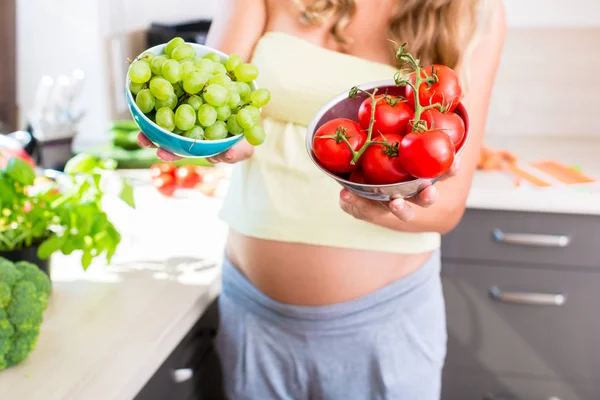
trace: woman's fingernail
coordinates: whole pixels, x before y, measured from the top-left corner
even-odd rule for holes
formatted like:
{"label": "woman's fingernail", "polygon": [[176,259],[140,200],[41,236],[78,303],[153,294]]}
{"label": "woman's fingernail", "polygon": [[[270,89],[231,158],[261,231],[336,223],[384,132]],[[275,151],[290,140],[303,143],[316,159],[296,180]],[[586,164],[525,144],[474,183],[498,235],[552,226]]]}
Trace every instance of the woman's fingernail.
{"label": "woman's fingernail", "polygon": [[431,203],[435,202],[437,200],[438,196],[437,188],[436,190],[435,187],[432,187],[428,193],[425,199],[426,202]]}
{"label": "woman's fingernail", "polygon": [[392,209],[394,212],[398,212],[402,211],[405,207],[405,205],[404,201],[395,201],[393,202],[392,203]]}
{"label": "woman's fingernail", "polygon": [[351,199],[351,195],[349,191],[344,189],[343,191],[342,189],[341,196],[342,200],[347,201]]}

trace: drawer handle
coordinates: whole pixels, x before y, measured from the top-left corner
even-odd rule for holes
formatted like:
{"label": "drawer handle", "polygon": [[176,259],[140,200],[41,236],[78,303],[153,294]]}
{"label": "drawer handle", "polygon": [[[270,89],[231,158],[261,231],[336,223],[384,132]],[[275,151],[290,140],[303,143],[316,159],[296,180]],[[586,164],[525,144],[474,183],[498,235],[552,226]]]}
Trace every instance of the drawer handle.
{"label": "drawer handle", "polygon": [[563,306],[566,302],[566,295],[558,293],[546,293],[524,292],[505,292],[496,286],[493,286],[490,290],[490,294],[494,299],[502,302],[515,304],[536,305]]}
{"label": "drawer handle", "polygon": [[180,369],[177,369],[172,372],[173,380],[177,383],[181,383],[185,382],[189,380],[193,377],[194,374],[192,369],[190,368],[184,368]]}
{"label": "drawer handle", "polygon": [[564,235],[531,234],[525,233],[504,233],[502,230],[495,228],[492,233],[495,241],[510,244],[541,247],[566,247],[570,244],[571,240],[570,236]]}

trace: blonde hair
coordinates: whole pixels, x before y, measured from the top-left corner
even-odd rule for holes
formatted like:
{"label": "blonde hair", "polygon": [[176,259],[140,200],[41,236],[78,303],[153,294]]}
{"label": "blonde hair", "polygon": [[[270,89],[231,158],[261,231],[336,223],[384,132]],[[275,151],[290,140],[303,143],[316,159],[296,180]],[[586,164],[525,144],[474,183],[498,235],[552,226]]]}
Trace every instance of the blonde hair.
{"label": "blonde hair", "polygon": [[[419,59],[423,65],[436,63],[445,65],[452,68],[459,68],[468,49],[477,25],[477,10],[481,0],[399,0],[389,22],[389,38],[399,44],[407,43],[406,50]],[[315,0],[310,5],[306,5],[300,0],[292,0],[299,8],[301,12],[301,22],[308,25],[316,26],[321,25],[327,18],[333,18],[334,22],[331,29],[331,34],[342,47],[346,47],[352,43],[352,38],[348,37],[344,32],[356,12],[356,0]]]}

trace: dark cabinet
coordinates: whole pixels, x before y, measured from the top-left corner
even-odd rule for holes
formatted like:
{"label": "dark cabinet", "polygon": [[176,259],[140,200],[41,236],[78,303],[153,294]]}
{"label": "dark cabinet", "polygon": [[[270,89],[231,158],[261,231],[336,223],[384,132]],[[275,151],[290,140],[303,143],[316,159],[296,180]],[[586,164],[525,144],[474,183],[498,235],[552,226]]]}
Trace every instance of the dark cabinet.
{"label": "dark cabinet", "polygon": [[134,400],[225,400],[222,390],[222,384],[220,364],[212,342],[218,326],[218,313],[216,300],[209,306],[204,314],[138,394]]}
{"label": "dark cabinet", "polygon": [[600,217],[569,215],[469,210],[459,226],[442,240],[442,278],[446,301],[448,332],[448,353],[444,373],[443,400],[600,400],[600,362],[600,348],[596,345],[600,333],[600,319],[596,318],[596,310],[600,304],[600,257],[594,256],[600,231]]}

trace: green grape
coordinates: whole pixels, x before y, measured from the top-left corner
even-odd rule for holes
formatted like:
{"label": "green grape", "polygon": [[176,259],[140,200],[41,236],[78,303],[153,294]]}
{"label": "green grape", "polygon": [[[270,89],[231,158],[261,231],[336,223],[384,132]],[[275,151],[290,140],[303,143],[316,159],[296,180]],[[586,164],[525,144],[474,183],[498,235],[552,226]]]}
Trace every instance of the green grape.
{"label": "green grape", "polygon": [[214,53],[210,53],[205,55],[204,54],[203,58],[208,59],[216,63],[221,63],[221,58],[218,54]]}
{"label": "green grape", "polygon": [[189,104],[183,104],[176,108],[175,115],[175,125],[180,129],[184,131],[192,128],[195,124],[197,116],[196,117],[196,112]]}
{"label": "green grape", "polygon": [[258,76],[258,69],[255,65],[251,64],[240,64],[235,68],[234,73],[238,81],[248,83],[254,81]]}
{"label": "green grape", "polygon": [[181,135],[186,131],[184,131],[180,129],[176,126],[173,131],[173,133],[180,135]]}
{"label": "green grape", "polygon": [[176,108],[178,102],[178,98],[176,94],[174,93],[173,95],[168,98],[170,99],[164,100],[156,99],[155,106],[155,110],[159,110],[160,108],[167,107],[173,110]]}
{"label": "green grape", "polygon": [[231,90],[227,105],[230,109],[234,109],[239,106],[239,105],[241,101],[240,95],[236,92]]}
{"label": "green grape", "polygon": [[137,94],[136,99],[136,103],[140,110],[145,114],[151,112],[155,105],[155,98],[152,94],[149,89],[143,89]]}
{"label": "green grape", "polygon": [[141,61],[137,61],[132,63],[129,69],[129,77],[133,82],[138,83],[144,83],[150,80],[152,76],[152,72],[150,66],[145,62]]}
{"label": "green grape", "polygon": [[229,91],[224,87],[217,84],[211,84],[206,87],[203,97],[206,102],[216,107],[224,106],[227,102],[229,97]]}
{"label": "green grape", "polygon": [[192,94],[196,94],[200,92],[203,88],[205,84],[212,76],[202,72],[196,71],[185,76],[183,82],[183,88],[187,93]]}
{"label": "green grape", "polygon": [[255,123],[253,114],[247,107],[242,109],[237,113],[237,114],[236,118],[239,125],[245,130],[250,129]]}
{"label": "green grape", "polygon": [[162,69],[162,76],[168,81],[173,84],[179,82],[182,78],[183,72],[182,67],[180,63],[174,60],[168,60],[163,64]]}
{"label": "green grape", "polygon": [[151,80],[150,85],[150,89],[152,93],[157,99],[164,100],[168,100],[174,93],[174,89],[172,85],[164,78],[156,77]]}
{"label": "green grape", "polygon": [[156,113],[156,123],[161,127],[169,131],[173,131],[175,127],[174,119],[175,117],[173,110],[167,107],[164,107],[159,109]]}
{"label": "green grape", "polygon": [[237,66],[243,63],[243,60],[241,56],[237,54],[231,54],[225,64],[225,66],[228,72],[233,72]]}
{"label": "green grape", "polygon": [[252,115],[252,116],[254,123],[258,122],[258,121],[260,117],[260,111],[259,109],[251,105],[244,108]]}
{"label": "green grape", "polygon": [[227,137],[228,133],[227,125],[222,121],[216,121],[215,123],[207,128],[204,133],[204,137],[208,140],[219,140],[223,139]]}
{"label": "green grape", "polygon": [[182,76],[184,77],[193,72],[197,70],[197,68],[194,63],[186,62],[181,64],[182,66]]}
{"label": "green grape", "polygon": [[269,91],[265,88],[261,88],[251,92],[250,97],[250,101],[253,106],[258,107],[263,107],[268,104],[269,101],[271,96]]}
{"label": "green grape", "polygon": [[179,98],[181,96],[185,93],[183,89],[179,83],[177,83],[173,84],[173,86],[175,95]]}
{"label": "green grape", "polygon": [[224,65],[219,63],[215,63],[213,69],[213,74],[227,74],[227,70]]}
{"label": "green grape", "polygon": [[195,60],[195,67],[202,71],[208,73],[213,73],[215,63],[212,60],[208,59],[203,58]]}
{"label": "green grape", "polygon": [[144,88],[145,84],[141,83],[136,83],[132,81],[130,81],[129,86],[129,88],[134,95],[136,95]]}
{"label": "green grape", "polygon": [[197,115],[198,122],[203,126],[206,127],[212,126],[217,120],[217,113],[216,109],[212,106],[208,104],[202,104],[199,109]]}
{"label": "green grape", "polygon": [[197,140],[202,140],[204,137],[204,130],[201,126],[196,125],[195,126],[188,130],[184,132],[183,136]]}
{"label": "green grape", "polygon": [[254,125],[254,126],[244,131],[244,135],[247,141],[253,146],[257,146],[263,143],[265,139],[266,134],[262,126],[258,125]]}
{"label": "green grape", "polygon": [[235,82],[233,85],[232,90],[237,92],[240,96],[242,99],[250,94],[252,90],[250,86],[246,83],[242,82]]}
{"label": "green grape", "polygon": [[155,57],[152,61],[150,66],[153,74],[156,75],[161,75],[162,71],[162,67],[163,65],[168,59],[166,56],[162,55]]}
{"label": "green grape", "polygon": [[175,37],[168,42],[164,50],[166,55],[170,57],[174,49],[181,45],[185,43],[184,39],[180,37]]}
{"label": "green grape", "polygon": [[171,54],[171,58],[177,61],[181,61],[188,58],[194,58],[195,56],[195,49],[189,44],[185,43],[180,45],[175,48]]}
{"label": "green grape", "polygon": [[228,130],[232,135],[236,135],[244,133],[244,128],[240,126],[240,125],[237,121],[236,115],[232,115],[228,118],[227,123]]}
{"label": "green grape", "polygon": [[186,103],[190,105],[195,111],[198,111],[200,107],[203,103],[203,101],[201,97],[197,95],[191,95],[186,101]]}
{"label": "green grape", "polygon": [[231,116],[232,112],[230,108],[226,105],[219,107],[215,110],[217,110],[217,116],[218,120],[223,121],[227,121],[227,119]]}
{"label": "green grape", "polygon": [[211,84],[217,84],[229,89],[232,85],[232,81],[230,77],[225,74],[221,73],[215,75],[206,83]]}

